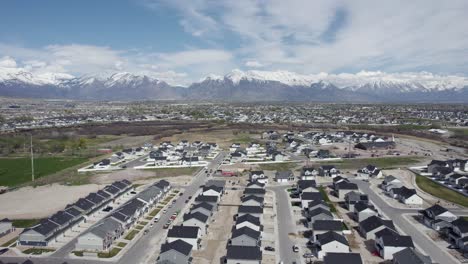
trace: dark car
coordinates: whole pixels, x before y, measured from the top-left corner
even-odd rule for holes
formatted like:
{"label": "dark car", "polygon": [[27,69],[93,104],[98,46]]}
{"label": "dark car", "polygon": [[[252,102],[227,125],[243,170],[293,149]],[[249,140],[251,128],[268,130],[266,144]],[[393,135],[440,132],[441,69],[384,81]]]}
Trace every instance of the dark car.
{"label": "dark car", "polygon": [[266,251],[275,251],[275,248],[271,247],[272,246],[268,246],[264,248]]}

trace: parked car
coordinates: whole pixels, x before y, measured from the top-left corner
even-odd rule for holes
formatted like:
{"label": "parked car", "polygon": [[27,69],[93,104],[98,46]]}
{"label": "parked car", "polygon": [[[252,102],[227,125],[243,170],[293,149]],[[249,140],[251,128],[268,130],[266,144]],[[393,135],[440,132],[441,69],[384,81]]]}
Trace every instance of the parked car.
{"label": "parked car", "polygon": [[264,248],[266,251],[275,251],[275,248],[271,247],[272,246],[268,246]]}
{"label": "parked car", "polygon": [[147,228],[144,232],[144,235],[148,234],[149,230]]}
{"label": "parked car", "polygon": [[163,227],[164,229],[168,229],[171,223],[170,219],[167,223],[166,221],[166,223]]}
{"label": "parked car", "polygon": [[164,214],[168,213],[167,212],[167,209],[165,209],[161,212]]}
{"label": "parked car", "polygon": [[299,251],[299,247],[297,245],[293,245],[292,249],[293,251],[294,252],[298,252]]}
{"label": "parked car", "polygon": [[157,223],[159,221],[160,217],[158,214],[154,219],[154,222]]}

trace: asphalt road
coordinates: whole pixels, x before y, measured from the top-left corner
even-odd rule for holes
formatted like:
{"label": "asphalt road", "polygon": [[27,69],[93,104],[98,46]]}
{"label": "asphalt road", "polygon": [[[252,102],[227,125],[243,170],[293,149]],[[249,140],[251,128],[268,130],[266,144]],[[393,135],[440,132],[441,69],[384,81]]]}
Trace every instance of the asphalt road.
{"label": "asphalt road", "polygon": [[269,188],[274,192],[276,197],[277,209],[276,215],[277,215],[278,230],[279,252],[280,259],[279,262],[287,263],[291,263],[299,258],[298,253],[293,252],[292,249],[294,243],[289,237],[288,233],[296,233],[296,226],[293,221],[293,217],[291,213],[291,206],[286,189],[291,186],[276,186]]}
{"label": "asphalt road", "polygon": [[[83,259],[73,259],[68,257],[68,253],[72,251],[74,247],[74,240],[63,247],[52,255],[47,257],[14,257],[0,256],[0,260],[7,263],[22,263],[29,259],[35,264],[62,264],[65,262],[71,264],[93,264],[116,263],[122,264],[137,263],[146,263],[153,255],[156,249],[151,247],[150,244],[151,239],[161,234],[163,229],[163,225],[168,221],[170,216],[177,211],[182,209],[185,205],[185,201],[189,196],[193,196],[198,190],[200,185],[204,184],[208,178],[204,170],[201,170],[194,176],[195,178],[190,185],[185,187],[183,195],[179,197],[177,201],[172,207],[168,209],[167,213],[162,215],[158,223],[148,230],[150,230],[148,234],[144,235],[134,243],[127,245],[130,247],[119,260],[113,262],[111,261],[106,261]],[[208,169],[213,169],[213,173],[221,165],[226,153],[222,152],[207,165]]]}
{"label": "asphalt road", "polygon": [[[416,214],[419,209],[403,209],[392,207],[387,203],[369,187],[369,183],[360,180],[350,179],[352,182],[356,183],[361,191],[369,196],[369,199],[380,211],[383,214],[393,221],[395,225],[407,235],[411,236],[415,244],[422,250],[431,257],[433,261],[437,263],[452,264],[461,263],[457,261],[444,249],[435,244],[432,240],[425,235],[403,216],[405,214]],[[467,209],[455,209],[454,214],[463,215],[467,213]]]}

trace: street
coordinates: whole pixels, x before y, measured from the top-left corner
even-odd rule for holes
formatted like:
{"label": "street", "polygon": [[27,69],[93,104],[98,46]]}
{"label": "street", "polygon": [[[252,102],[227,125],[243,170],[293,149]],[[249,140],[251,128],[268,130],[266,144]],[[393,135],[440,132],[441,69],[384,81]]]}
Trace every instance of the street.
{"label": "street", "polygon": [[276,214],[277,216],[278,230],[279,252],[280,257],[279,261],[285,263],[291,263],[299,259],[298,253],[293,252],[292,248],[294,243],[289,237],[290,233],[296,234],[296,226],[294,222],[294,218],[291,214],[291,206],[289,198],[286,189],[290,187],[289,185],[287,186],[280,186],[268,187],[275,193],[277,206],[276,205],[277,210]]}

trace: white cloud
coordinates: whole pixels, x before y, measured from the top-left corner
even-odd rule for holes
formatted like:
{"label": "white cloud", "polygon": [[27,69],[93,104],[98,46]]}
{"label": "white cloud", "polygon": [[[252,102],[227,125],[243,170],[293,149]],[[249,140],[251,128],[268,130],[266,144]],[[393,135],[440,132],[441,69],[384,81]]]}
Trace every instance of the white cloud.
{"label": "white cloud", "polygon": [[6,57],[0,58],[0,67],[11,68],[16,68],[17,66],[16,61],[10,57],[8,56],[4,56]]}
{"label": "white cloud", "polygon": [[251,61],[247,61],[245,64],[245,66],[252,68],[259,68],[264,67],[264,65],[258,61],[254,60],[249,60]]}

